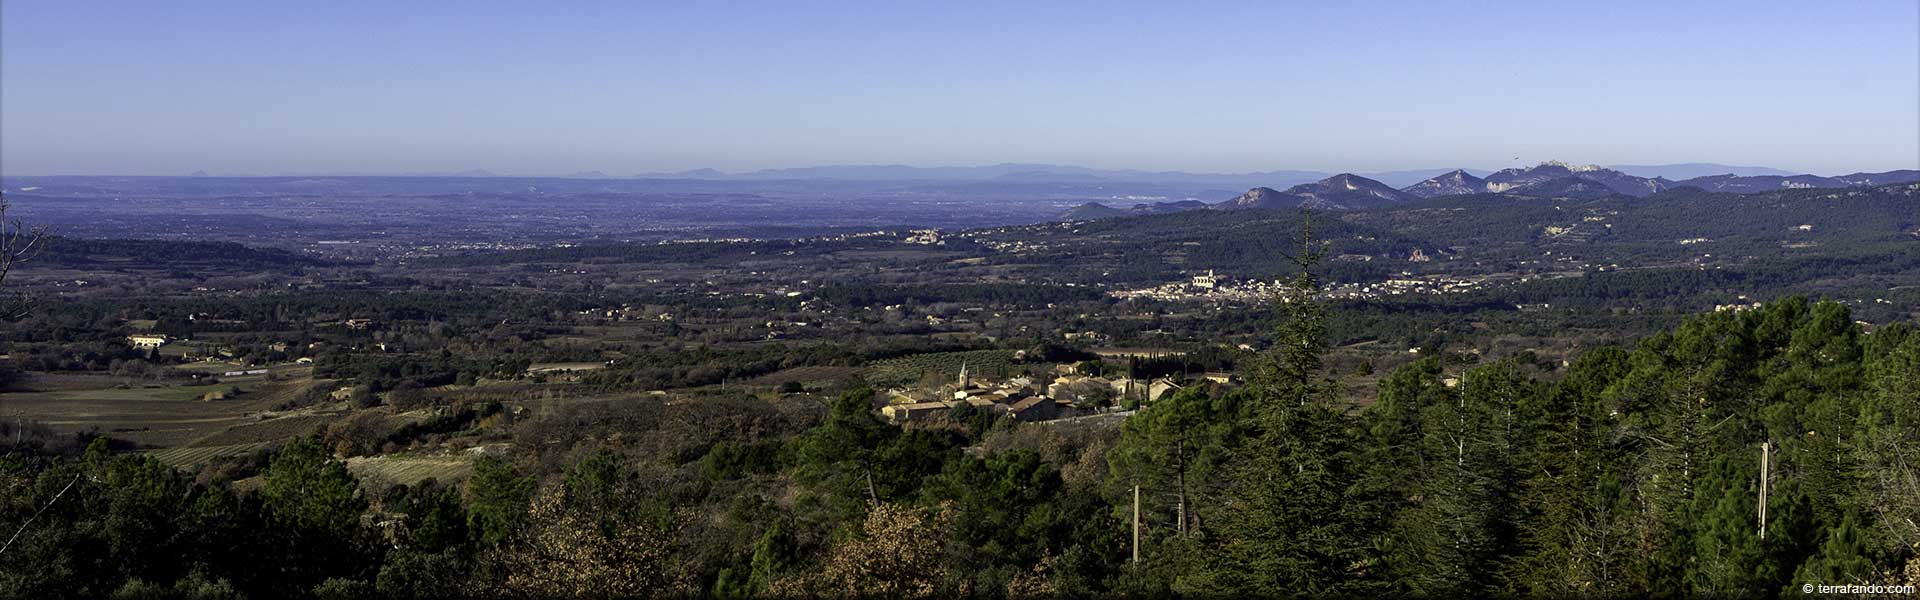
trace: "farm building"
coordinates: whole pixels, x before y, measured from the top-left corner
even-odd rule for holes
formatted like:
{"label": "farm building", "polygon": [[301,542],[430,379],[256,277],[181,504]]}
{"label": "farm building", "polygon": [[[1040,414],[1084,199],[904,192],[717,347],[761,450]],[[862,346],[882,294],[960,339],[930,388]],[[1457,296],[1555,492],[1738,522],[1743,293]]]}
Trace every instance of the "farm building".
{"label": "farm building", "polygon": [[127,338],[129,344],[138,349],[154,349],[166,345],[170,340],[166,335],[132,335]]}
{"label": "farm building", "polygon": [[1153,381],[1149,384],[1147,394],[1147,400],[1151,401],[1155,401],[1170,393],[1178,390],[1185,386],[1171,378],[1162,378]]}
{"label": "farm building", "polygon": [[943,415],[951,409],[949,403],[943,402],[922,402],[920,403],[889,405],[881,409],[882,415],[891,422],[896,424],[912,421],[924,420],[937,415]]}
{"label": "farm building", "polygon": [[1020,401],[1010,406],[1010,413],[1016,420],[1029,422],[1050,420],[1059,417],[1059,406],[1052,398],[1045,396],[1033,396]]}
{"label": "farm building", "polygon": [[1238,379],[1233,373],[1227,372],[1211,371],[1203,374],[1203,378],[1214,383],[1231,385],[1239,383]]}

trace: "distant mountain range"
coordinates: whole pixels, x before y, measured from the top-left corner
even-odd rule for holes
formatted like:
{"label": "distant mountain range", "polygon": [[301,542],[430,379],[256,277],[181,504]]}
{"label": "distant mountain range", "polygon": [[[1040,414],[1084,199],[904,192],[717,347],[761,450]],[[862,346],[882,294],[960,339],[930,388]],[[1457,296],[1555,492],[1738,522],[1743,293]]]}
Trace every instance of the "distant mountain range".
{"label": "distant mountain range", "polygon": [[994,165],[959,167],[918,167],[903,165],[842,165],[773,169],[736,173],[726,173],[712,169],[699,169],[686,171],[643,173],[635,176],[641,178],[751,180],[798,180],[821,179],[861,181],[985,180],[1019,182],[1074,182],[1107,181],[1138,183],[1169,183],[1245,185],[1249,182],[1301,183],[1327,177],[1325,172],[1285,170],[1239,173],[1194,173],[1179,171],[1111,170],[1064,165],[1021,163],[1003,163]]}
{"label": "distant mountain range", "polygon": [[[1840,188],[1920,181],[1920,169],[1830,176],[1791,173],[1780,169],[1701,163],[1599,166],[1550,161],[1532,166],[1491,171],[1461,168],[1330,174],[1316,171],[1282,170],[1237,173],[1198,173],[1178,171],[1113,170],[1039,163],[1013,163],[960,167],[918,167],[903,165],[838,165],[728,173],[712,169],[640,174],[632,178],[610,176],[601,171],[580,171],[562,180],[666,180],[693,185],[732,185],[810,181],[826,185],[891,185],[897,183],[938,187],[946,193],[991,194],[1012,190],[1069,197],[1101,194],[1116,198],[1135,197],[1186,198],[1124,207],[1088,202],[1065,211],[1058,218],[1079,220],[1202,209],[1306,207],[1336,210],[1373,208],[1433,197],[1487,193],[1526,197],[1591,199],[1614,195],[1645,197],[1678,187],[1694,187],[1713,192],[1752,193],[1805,188]],[[484,169],[457,172],[409,173],[405,177],[509,179]],[[1216,204],[1195,199],[1228,196],[1233,188],[1249,191]],[[365,176],[361,174],[331,174],[335,176]]]}
{"label": "distant mountain range", "polygon": [[1397,190],[1379,181],[1356,175],[1342,173],[1313,183],[1298,185],[1288,189],[1286,193],[1303,198],[1303,205],[1330,208],[1356,208],[1394,204],[1416,199],[1413,195]]}
{"label": "distant mountain range", "polygon": [[[1139,169],[1096,169],[1050,163],[999,163],[974,167],[913,167],[909,165],[824,165],[727,173],[718,169],[688,169],[684,171],[657,171],[623,178],[600,171],[575,171],[563,179],[696,179],[700,181],[907,181],[988,181],[992,183],[1161,183],[1165,185],[1203,185],[1222,188],[1285,187],[1318,181],[1334,175],[1358,175],[1399,190],[1454,173],[1489,178],[1508,171],[1533,171],[1537,168],[1495,170],[1456,166],[1449,169],[1403,169],[1399,171],[1360,171],[1356,173],[1333,173],[1287,169],[1238,173],[1193,173],[1189,171],[1143,171]],[[1673,163],[1669,165],[1615,165],[1593,168],[1630,177],[1684,181],[1706,177],[1813,177],[1770,167],[1742,167],[1712,163]],[[332,173],[282,173],[282,177],[519,177],[481,169],[462,171],[415,171],[398,175],[337,170]],[[1568,176],[1557,172],[1555,177],[1529,173],[1537,182]],[[208,177],[203,170],[189,177]]]}
{"label": "distant mountain range", "polygon": [[1793,172],[1767,167],[1733,166],[1710,163],[1683,163],[1664,165],[1611,165],[1607,168],[1642,177],[1681,180],[1713,175],[1763,176],[1768,175],[1793,175]]}
{"label": "distant mountain range", "polygon": [[[737,181],[820,180],[863,181],[995,181],[1037,183],[1052,182],[1080,183],[1106,181],[1128,183],[1206,184],[1226,187],[1289,186],[1321,180],[1337,173],[1307,170],[1280,170],[1225,173],[1123,169],[1104,169],[1041,163],[1005,163],[993,165],[949,167],[920,167],[904,165],[830,165],[809,167],[770,169],[732,173],[709,168],[667,172],[647,172],[629,176],[611,175],[601,170],[585,170],[562,175],[508,175],[484,169],[390,173],[360,171],[286,172],[272,176],[293,177],[469,177],[609,179],[620,178]],[[1751,177],[1804,175],[1771,167],[1725,165],[1713,163],[1681,163],[1662,165],[1610,165],[1606,169],[1636,177],[1676,181],[1724,175]],[[1469,168],[1436,168],[1352,173],[1399,189],[1456,171],[1477,177],[1490,177],[1496,170]],[[208,171],[195,171],[188,177],[209,177]],[[222,176],[250,177],[259,175],[231,174]]]}
{"label": "distant mountain range", "polygon": [[1380,207],[1416,200],[1421,197],[1394,188],[1377,180],[1353,174],[1342,173],[1314,182],[1294,186],[1282,191],[1264,187],[1257,187],[1235,198],[1212,206],[1219,209],[1277,208],[1300,207],[1335,210]]}
{"label": "distant mountain range", "polygon": [[1186,200],[1173,202],[1161,202],[1136,205],[1128,209],[1115,208],[1096,202],[1089,202],[1070,209],[1062,214],[1058,219],[1071,221],[1090,220],[1123,216],[1133,216],[1149,214],[1159,214],[1207,208],[1211,205],[1195,200]]}
{"label": "distant mountain range", "polygon": [[1217,208],[1245,209],[1276,208],[1283,208],[1299,206],[1303,204],[1303,199],[1266,187],[1256,187],[1241,195],[1218,205]]}
{"label": "distant mountain range", "polygon": [[1089,202],[1062,213],[1061,220],[1085,220],[1137,214],[1208,208],[1225,210],[1302,207],[1335,210],[1377,208],[1426,198],[1487,193],[1524,197],[1594,199],[1612,196],[1644,197],[1679,187],[1692,187],[1714,192],[1751,193],[1806,188],[1839,188],[1920,182],[1920,169],[1825,177],[1810,175],[1707,175],[1675,181],[1660,177],[1643,177],[1600,166],[1549,161],[1531,167],[1505,169],[1480,177],[1462,169],[1448,171],[1398,189],[1374,179],[1346,172],[1281,190],[1259,185],[1238,196],[1212,205],[1195,201],[1137,206],[1127,210]]}
{"label": "distant mountain range", "polygon": [[1676,181],[1661,177],[1645,177],[1628,174],[1618,170],[1592,165],[1574,165],[1550,160],[1533,167],[1501,170],[1486,177],[1477,183],[1456,173],[1439,176],[1407,187],[1403,191],[1421,198],[1464,193],[1511,193],[1519,195],[1559,197],[1586,197],[1603,193],[1601,188],[1625,196],[1642,197],[1677,187],[1694,187],[1712,191],[1748,193],[1797,188],[1836,188],[1920,181],[1920,171],[1904,170],[1881,173],[1857,173],[1835,177],[1807,175],[1749,175],[1727,174],[1700,176]]}
{"label": "distant mountain range", "polygon": [[1825,177],[1809,175],[1775,176],[1744,176],[1722,175],[1701,177],[1680,182],[1676,185],[1689,185],[1712,191],[1720,191],[1740,193],[1750,193],[1783,189],[1806,188],[1830,188],[1902,183],[1920,180],[1920,170],[1900,170],[1881,173],[1857,173],[1835,177]]}
{"label": "distant mountain range", "polygon": [[[1302,170],[1280,170],[1234,173],[1202,173],[1179,171],[1116,170],[1038,163],[1004,163],[993,165],[958,167],[918,167],[903,165],[841,165],[772,169],[735,173],[728,173],[709,168],[684,171],[641,173],[636,178],[751,180],[813,179],[896,181],[931,180],[993,180],[1038,182],[1049,181],[1078,182],[1107,180],[1119,182],[1156,183],[1221,183],[1255,181],[1257,186],[1292,185],[1316,181],[1335,175],[1329,172]],[[1638,177],[1677,180],[1713,175],[1765,176],[1796,174],[1789,171],[1765,167],[1734,166],[1711,163],[1685,163],[1665,165],[1618,165],[1605,168]],[[1457,171],[1479,177],[1487,177],[1496,171],[1470,168],[1437,168],[1353,173],[1398,188]]]}
{"label": "distant mountain range", "polygon": [[1595,199],[1618,195],[1628,195],[1602,181],[1574,176],[1565,176],[1530,183],[1507,190],[1511,195],[1547,198]]}
{"label": "distant mountain range", "polygon": [[[1018,163],[1005,163],[975,167],[917,167],[902,165],[851,165],[769,169],[731,174],[712,169],[643,173],[635,176],[643,178],[743,180],[824,179],[867,181],[982,180],[1025,182],[1074,182],[1107,181],[1137,183],[1182,183],[1230,186],[1245,185],[1289,185],[1318,181],[1334,174],[1328,172],[1300,170],[1279,170],[1236,173],[1200,173],[1179,171],[1112,170],[1063,165]],[[1396,186],[1409,184],[1456,169],[1418,169],[1364,173],[1359,175]],[[1486,174],[1487,170],[1467,169],[1465,171]]]}
{"label": "distant mountain range", "polygon": [[1625,195],[1636,196],[1650,195],[1665,188],[1664,180],[1638,177],[1593,165],[1573,165],[1556,161],[1549,161],[1532,167],[1503,169],[1484,178],[1487,192],[1499,193],[1563,178],[1575,178],[1597,182]]}

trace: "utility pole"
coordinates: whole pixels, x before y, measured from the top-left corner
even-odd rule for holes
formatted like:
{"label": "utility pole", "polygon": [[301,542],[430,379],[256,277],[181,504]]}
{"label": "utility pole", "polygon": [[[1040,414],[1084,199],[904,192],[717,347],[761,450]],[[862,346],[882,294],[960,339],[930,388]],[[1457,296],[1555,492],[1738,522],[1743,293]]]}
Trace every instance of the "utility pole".
{"label": "utility pole", "polygon": [[1140,535],[1140,486],[1136,484],[1133,490],[1133,503],[1132,526],[1133,539],[1132,552],[1132,562],[1136,564],[1140,561],[1140,551],[1139,547]]}
{"label": "utility pole", "polygon": [[1770,445],[1767,441],[1760,444],[1761,454],[1761,466],[1758,507],[1759,535],[1761,539],[1765,540],[1767,519],[1766,515],[1767,505],[1768,479],[1770,467]]}
{"label": "utility pole", "polygon": [[1187,526],[1187,488],[1185,479],[1187,468],[1185,461],[1184,445],[1185,439],[1181,438],[1176,445],[1176,454],[1175,459],[1178,478],[1178,509],[1177,513],[1178,521],[1177,531],[1181,537],[1185,537],[1188,531]]}

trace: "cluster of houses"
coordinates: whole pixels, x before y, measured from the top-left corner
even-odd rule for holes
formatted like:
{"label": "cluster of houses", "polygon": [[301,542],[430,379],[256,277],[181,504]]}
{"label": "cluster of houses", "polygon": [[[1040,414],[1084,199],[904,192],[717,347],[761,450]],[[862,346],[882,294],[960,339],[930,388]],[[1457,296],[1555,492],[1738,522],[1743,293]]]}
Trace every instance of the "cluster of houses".
{"label": "cluster of houses", "polygon": [[650,321],[669,322],[674,320],[674,316],[663,307],[642,305],[624,304],[618,307],[600,308],[594,308],[577,311],[577,315],[588,319],[623,322],[630,321]]}
{"label": "cluster of houses", "polygon": [[945,245],[945,241],[941,239],[941,232],[937,229],[916,229],[910,231],[904,242],[908,244],[927,245]]}
{"label": "cluster of houses", "polygon": [[1325,293],[1327,297],[1345,299],[1378,299],[1390,296],[1409,295],[1437,295],[1467,293],[1485,287],[1484,282],[1474,279],[1440,276],[1436,275],[1416,276],[1403,272],[1401,277],[1372,283],[1351,282],[1329,286]]}
{"label": "cluster of houses", "polygon": [[964,405],[999,416],[1025,422],[1045,421],[1095,414],[1107,410],[1120,401],[1152,402],[1188,385],[1201,383],[1231,385],[1238,382],[1228,373],[1208,373],[1197,381],[1183,382],[1170,378],[1143,380],[1123,377],[1113,378],[1081,374],[1068,364],[1056,367],[1051,382],[1024,376],[993,382],[975,381],[964,364],[955,382],[936,389],[893,389],[884,393],[886,404],[879,411],[891,423],[901,424],[947,417],[954,410]]}
{"label": "cluster of houses", "polygon": [[1169,301],[1212,300],[1223,301],[1262,301],[1274,298],[1287,289],[1285,282],[1254,280],[1236,281],[1217,274],[1211,269],[1203,275],[1194,275],[1189,280],[1173,282],[1149,288],[1111,291],[1110,296],[1123,299],[1136,298]]}
{"label": "cluster of houses", "polygon": [[[1172,282],[1149,288],[1110,291],[1109,296],[1124,299],[1136,298],[1167,301],[1193,301],[1200,300],[1246,302],[1268,301],[1279,297],[1289,288],[1285,281],[1233,280],[1220,276],[1210,269],[1205,275],[1195,275],[1189,280]],[[1399,278],[1369,283],[1353,282],[1329,285],[1324,292],[1327,297],[1347,299],[1377,299],[1391,296],[1420,294],[1436,295],[1472,292],[1485,286],[1484,282],[1473,279],[1439,276],[1417,276],[1404,271]],[[1408,259],[1413,262],[1427,262],[1433,259],[1416,248]],[[1335,260],[1372,260],[1368,255],[1343,255]]]}
{"label": "cluster of houses", "polygon": [[[203,342],[160,334],[133,334],[125,338],[129,346],[138,350],[149,351],[158,350],[163,354],[184,359],[212,362],[236,358],[236,352],[234,348],[220,344]],[[273,342],[266,345],[266,349],[273,352],[286,353],[294,348],[288,342]],[[263,374],[263,369],[222,373],[222,375],[231,376]],[[309,352],[319,350],[325,343],[316,341],[305,346]],[[314,360],[306,355],[293,360],[294,364],[311,364]],[[368,347],[388,352],[389,344],[377,343]]]}

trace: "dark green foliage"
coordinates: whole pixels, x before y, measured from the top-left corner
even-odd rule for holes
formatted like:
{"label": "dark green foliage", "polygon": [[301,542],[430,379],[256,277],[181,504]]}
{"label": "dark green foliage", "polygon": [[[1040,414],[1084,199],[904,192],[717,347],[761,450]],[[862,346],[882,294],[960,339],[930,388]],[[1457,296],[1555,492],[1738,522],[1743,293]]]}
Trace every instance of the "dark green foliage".
{"label": "dark green foliage", "polygon": [[338,462],[330,461],[311,440],[296,441],[275,455],[258,494],[237,495],[223,481],[201,486],[149,456],[109,452],[105,438],[99,438],[79,460],[0,459],[0,473],[9,478],[22,475],[21,467],[32,465],[39,470],[29,493],[0,499],[9,533],[42,506],[46,510],[0,558],[0,597],[102,597],[220,598],[303,594],[327,577],[356,571],[380,553],[362,544],[360,525],[365,505],[357,496],[357,484]]}
{"label": "dark green foliage", "polygon": [[475,460],[472,474],[466,483],[467,529],[477,542],[488,545],[496,545],[510,538],[524,520],[527,507],[534,493],[534,481],[518,473],[505,460],[492,456],[482,456]]}
{"label": "dark green foliage", "polygon": [[1425,457],[1425,468],[1414,487],[1419,499],[1400,516],[1393,533],[1395,574],[1408,591],[1427,596],[1481,595],[1500,589],[1500,567],[1514,549],[1519,525],[1518,479],[1528,463],[1532,435],[1526,402],[1534,395],[1529,383],[1509,365],[1497,364],[1469,371],[1462,379],[1458,393],[1421,411],[1421,455]]}
{"label": "dark green foliage", "polygon": [[358,494],[357,484],[342,462],[331,460],[312,438],[301,438],[290,443],[274,456],[263,475],[264,482],[261,493],[265,508],[273,519],[293,528],[337,538],[347,538],[349,533],[358,526],[359,516],[367,504]]}
{"label": "dark green foliage", "polygon": [[217,579],[209,580],[197,571],[175,582],[170,586],[139,579],[129,579],[109,597],[115,600],[239,600],[245,597],[227,581]]}
{"label": "dark green foliage", "polygon": [[764,475],[777,473],[792,463],[792,446],[776,439],[747,443],[723,442],[714,446],[702,459],[702,472],[705,477],[716,480],[732,479],[753,475]]}
{"label": "dark green foliage", "polygon": [[1761,595],[1779,584],[1778,565],[1769,559],[1755,520],[1757,497],[1757,460],[1746,456],[1717,459],[1699,481],[1692,513],[1693,561],[1687,568],[1689,588],[1701,594],[1717,596],[1738,596]]}
{"label": "dark green foliage", "polygon": [[800,442],[800,454],[805,475],[826,483],[843,497],[858,497],[876,505],[880,500],[876,475],[875,456],[882,445],[900,436],[898,432],[880,421],[872,414],[870,402],[872,391],[863,388],[843,394],[831,403],[826,421],[805,436]]}
{"label": "dark green foliage", "polygon": [[279,249],[247,246],[239,243],[172,240],[93,239],[52,237],[44,240],[45,249],[34,258],[36,262],[71,267],[97,266],[137,259],[182,268],[187,267],[263,271],[327,265],[328,261]]}
{"label": "dark green foliage", "polygon": [[841,503],[857,500],[872,504],[908,498],[918,491],[922,478],[940,471],[956,447],[956,440],[950,435],[927,430],[900,430],[879,420],[870,404],[873,391],[863,388],[845,393],[832,402],[826,421],[799,439],[799,477],[822,484]]}
{"label": "dark green foliage", "polygon": [[1629,370],[1627,352],[1607,346],[1586,352],[1566,370],[1565,378],[1541,390],[1534,465],[1520,483],[1519,500],[1527,518],[1520,525],[1521,558],[1512,565],[1510,576],[1517,587],[1546,594],[1623,594],[1625,570],[1634,554],[1633,499],[1624,486],[1625,455],[1614,433],[1615,417],[1603,393]]}
{"label": "dark green foliage", "polygon": [[1862,527],[1859,519],[1849,515],[1838,526],[1831,529],[1820,545],[1817,553],[1799,566],[1782,595],[1795,594],[1799,585],[1807,583],[1834,585],[1853,584],[1867,585],[1889,581],[1887,572],[1879,567],[1875,551]]}
{"label": "dark green foliage", "polygon": [[267,525],[282,534],[269,539],[287,559],[272,566],[277,573],[273,586],[280,590],[303,590],[321,583],[330,576],[358,571],[367,558],[361,529],[361,516],[368,503],[360,495],[357,482],[341,462],[329,457],[313,438],[301,438],[289,443],[272,458],[264,472],[260,496]]}
{"label": "dark green foliage", "polygon": [[932,479],[921,492],[933,502],[944,502],[955,513],[949,521],[948,553],[956,574],[971,580],[957,587],[984,589],[1003,588],[1013,575],[1029,569],[1052,551],[1068,546],[1072,523],[1053,504],[1064,490],[1058,472],[1029,450],[998,453],[984,460],[954,460],[943,473]]}
{"label": "dark green foliage", "polygon": [[467,528],[469,517],[463,504],[458,490],[439,486],[432,478],[422,482],[407,493],[404,503],[388,510],[396,509],[406,515],[405,522],[407,539],[405,543],[407,547],[433,551],[455,548],[468,540]]}
{"label": "dark green foliage", "polygon": [[460,552],[451,550],[432,551],[408,547],[389,552],[374,581],[373,587],[380,597],[418,599],[463,598],[461,591],[471,566]]}
{"label": "dark green foliage", "polygon": [[794,541],[790,532],[784,527],[777,525],[768,529],[754,544],[749,563],[749,572],[745,582],[746,590],[756,592],[765,590],[778,578],[789,574],[801,561]]}
{"label": "dark green foliage", "polygon": [[1117,499],[1129,494],[1132,486],[1142,486],[1149,521],[1168,524],[1169,531],[1182,534],[1193,528],[1196,516],[1216,506],[1223,483],[1228,480],[1227,463],[1244,438],[1249,422],[1248,395],[1240,392],[1215,396],[1203,385],[1180,390],[1148,406],[1124,424],[1120,441],[1108,454],[1110,493]]}
{"label": "dark green foliage", "polygon": [[1345,595],[1361,593],[1378,581],[1369,576],[1373,553],[1365,515],[1352,483],[1358,478],[1358,450],[1347,415],[1315,401],[1305,405],[1275,403],[1258,422],[1261,433],[1240,452],[1238,468],[1232,471],[1227,503],[1211,519],[1219,540],[1218,554],[1209,563],[1204,579],[1189,584],[1196,591],[1242,595],[1262,595],[1281,592],[1317,595]]}
{"label": "dark green foliage", "polygon": [[1382,381],[1378,401],[1362,416],[1361,424],[1365,429],[1363,456],[1366,468],[1364,478],[1359,484],[1378,506],[1373,509],[1385,515],[1398,514],[1417,494],[1419,477],[1427,472],[1422,415],[1429,408],[1452,400],[1451,392],[1441,381],[1441,362],[1436,358],[1428,358],[1400,367]]}
{"label": "dark green foliage", "polygon": [[1376,524],[1365,511],[1369,504],[1361,501],[1361,449],[1358,424],[1334,398],[1334,389],[1322,377],[1326,309],[1315,296],[1320,282],[1314,269],[1326,247],[1313,238],[1312,218],[1302,219],[1298,251],[1290,258],[1298,270],[1282,302],[1273,347],[1250,388],[1256,403],[1250,422],[1253,433],[1236,455],[1224,503],[1209,526],[1216,552],[1199,572],[1175,581],[1175,589],[1214,594],[1251,595],[1281,594],[1352,595],[1379,588],[1372,568],[1377,558],[1371,532]]}

